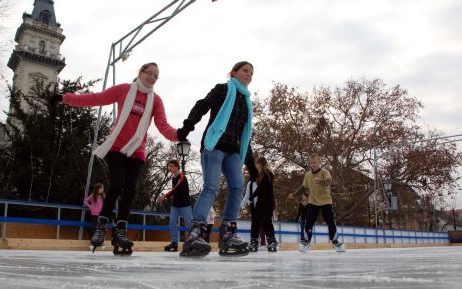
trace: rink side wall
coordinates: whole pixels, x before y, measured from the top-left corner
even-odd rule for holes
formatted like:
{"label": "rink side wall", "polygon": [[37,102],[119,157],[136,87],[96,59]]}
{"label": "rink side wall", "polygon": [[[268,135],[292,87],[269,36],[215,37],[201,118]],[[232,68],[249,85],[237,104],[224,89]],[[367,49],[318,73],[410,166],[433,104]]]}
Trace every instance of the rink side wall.
{"label": "rink side wall", "polygon": [[[429,232],[401,230],[381,229],[377,229],[372,228],[337,225],[338,234],[341,241],[346,244],[427,244],[434,243],[445,244],[449,243],[449,237],[448,233]],[[300,238],[300,227],[298,223],[290,222],[274,222],[277,240],[281,243],[297,243]],[[322,224],[318,224],[314,226],[313,235],[313,240],[315,244],[325,244],[329,243],[329,238],[327,225]],[[241,221],[239,223],[239,227],[242,236],[246,239],[250,239],[250,221]]]}
{"label": "rink side wall", "polygon": [[[80,206],[9,200],[0,198],[0,236],[2,240],[9,239],[41,239],[74,240],[78,239],[79,228],[84,227],[83,239],[89,239],[87,231],[90,222],[81,222],[79,216],[81,211],[87,209]],[[450,241],[448,233],[379,229],[338,225],[339,239],[346,244],[404,245],[433,244],[448,244]],[[167,242],[170,238],[168,229],[169,213],[135,211],[131,211],[131,223],[129,227],[129,239],[141,241],[156,241]],[[297,244],[300,238],[300,227],[298,223],[290,222],[274,222],[276,237],[281,244]],[[31,206],[56,210],[56,219],[10,216],[9,212],[14,205],[18,212],[18,207]],[[313,242],[320,245],[329,243],[327,225],[319,224],[314,227]],[[240,220],[238,233],[246,240],[250,240],[250,220]],[[211,241],[217,242],[217,221],[212,232]],[[183,238],[186,228],[179,227]],[[78,216],[73,219],[69,219],[69,215]],[[112,235],[108,231],[107,240]],[[67,216],[65,220],[62,216]]]}

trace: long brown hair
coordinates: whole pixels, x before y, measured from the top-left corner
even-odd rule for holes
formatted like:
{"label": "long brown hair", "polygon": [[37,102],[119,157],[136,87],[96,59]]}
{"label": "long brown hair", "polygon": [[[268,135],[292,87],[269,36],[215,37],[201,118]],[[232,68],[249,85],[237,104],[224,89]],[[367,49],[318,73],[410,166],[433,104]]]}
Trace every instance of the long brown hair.
{"label": "long brown hair", "polygon": [[262,169],[261,173],[260,171],[259,173],[257,181],[260,184],[265,174],[267,175],[271,182],[271,178],[272,173],[270,169],[267,161],[266,158],[262,157],[258,157],[256,161],[256,163],[261,165]]}
{"label": "long brown hair", "polygon": [[96,183],[93,188],[92,193],[92,200],[95,202],[97,202],[99,189],[101,189],[102,187],[103,191],[102,196],[104,200],[105,195],[104,190],[104,185],[101,183]]}
{"label": "long brown hair", "polygon": [[242,68],[242,67],[246,65],[250,65],[252,68],[253,69],[254,69],[253,65],[250,62],[246,61],[242,61],[235,63],[231,70],[228,74],[228,77],[232,77],[232,73],[235,72],[240,71],[238,70]]}

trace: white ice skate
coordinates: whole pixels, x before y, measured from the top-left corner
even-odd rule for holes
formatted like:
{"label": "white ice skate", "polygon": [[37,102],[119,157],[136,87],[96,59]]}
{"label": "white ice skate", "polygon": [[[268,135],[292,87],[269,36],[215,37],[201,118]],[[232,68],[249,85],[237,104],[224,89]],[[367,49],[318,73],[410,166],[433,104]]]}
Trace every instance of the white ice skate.
{"label": "white ice skate", "polygon": [[346,252],[345,245],[343,243],[339,242],[335,243],[334,245],[334,243],[332,244],[334,249],[337,251],[335,252],[341,253]]}
{"label": "white ice skate", "polygon": [[310,251],[311,246],[310,242],[303,240],[301,242],[300,240],[299,247],[299,251],[303,253],[308,253],[306,252]]}

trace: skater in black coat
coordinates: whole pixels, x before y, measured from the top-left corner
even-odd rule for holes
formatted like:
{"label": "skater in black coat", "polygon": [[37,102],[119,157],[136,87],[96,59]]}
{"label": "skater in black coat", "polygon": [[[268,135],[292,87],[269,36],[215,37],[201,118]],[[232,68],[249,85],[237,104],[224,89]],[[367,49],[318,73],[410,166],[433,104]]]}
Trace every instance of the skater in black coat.
{"label": "skater in black coat", "polygon": [[278,243],[276,241],[272,219],[275,206],[273,184],[274,176],[270,169],[269,169],[267,160],[263,157],[259,157],[256,162],[256,165],[259,173],[257,181],[257,187],[255,191],[251,193],[249,198],[252,203],[251,210],[252,219],[251,230],[251,240],[249,248],[252,251],[258,251],[258,239],[260,232],[260,228],[264,229],[267,240],[267,245],[268,251],[276,251]]}

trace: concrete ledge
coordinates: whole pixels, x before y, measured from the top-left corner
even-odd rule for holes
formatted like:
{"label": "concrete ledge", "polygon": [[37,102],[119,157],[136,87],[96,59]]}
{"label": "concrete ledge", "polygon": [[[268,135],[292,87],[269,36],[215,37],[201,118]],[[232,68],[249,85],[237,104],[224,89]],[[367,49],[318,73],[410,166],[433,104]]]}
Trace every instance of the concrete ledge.
{"label": "concrete ledge", "polygon": [[[67,250],[80,251],[89,250],[89,240],[67,240],[45,239],[6,238],[8,239],[0,239],[0,249],[25,250]],[[401,248],[424,247],[457,246],[462,246],[462,244],[436,243],[430,243],[428,244],[345,244],[347,249],[362,249],[385,248]],[[149,251],[158,252],[163,251],[164,246],[168,244],[168,242],[149,241],[145,242],[135,240],[134,251]],[[278,245],[280,250],[298,250],[298,244],[290,243],[282,243]],[[333,248],[330,244],[314,244],[312,247],[313,250],[329,250]],[[106,240],[107,250],[113,251],[109,240]],[[213,251],[218,251],[218,246],[216,242],[212,242]]]}

